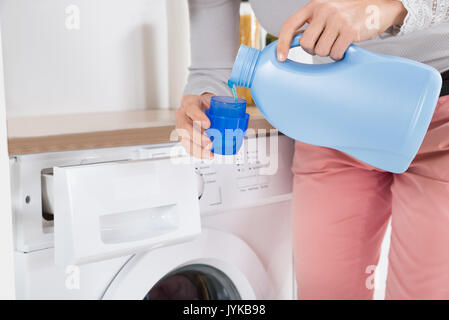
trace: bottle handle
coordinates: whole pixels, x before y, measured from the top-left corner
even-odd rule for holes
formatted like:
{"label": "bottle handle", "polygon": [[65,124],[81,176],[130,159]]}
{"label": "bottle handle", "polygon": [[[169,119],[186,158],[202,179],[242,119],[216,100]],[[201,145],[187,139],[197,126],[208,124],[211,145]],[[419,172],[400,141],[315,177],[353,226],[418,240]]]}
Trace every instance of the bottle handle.
{"label": "bottle handle", "polygon": [[[369,57],[370,53],[369,51],[365,50],[354,44],[351,44],[347,49],[342,59],[338,61],[333,62],[336,63],[343,61],[351,60],[355,62],[356,62],[363,56]],[[300,47],[300,39],[303,33],[299,33],[294,36],[292,40],[290,45],[290,49],[294,48],[295,47]]]}

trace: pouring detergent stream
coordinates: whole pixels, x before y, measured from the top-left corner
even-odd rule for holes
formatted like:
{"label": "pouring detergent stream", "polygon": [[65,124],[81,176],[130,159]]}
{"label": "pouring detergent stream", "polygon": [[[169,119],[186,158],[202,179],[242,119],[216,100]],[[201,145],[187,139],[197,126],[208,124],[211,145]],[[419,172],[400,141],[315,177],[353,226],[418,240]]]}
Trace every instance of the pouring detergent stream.
{"label": "pouring detergent stream", "polygon": [[237,102],[238,102],[238,98],[236,86],[235,84],[229,81],[228,80],[228,85],[231,89],[232,94],[234,98],[234,101]]}
{"label": "pouring detergent stream", "polygon": [[[298,63],[290,60],[279,62],[276,57],[277,41],[260,50],[241,45],[228,84],[250,88],[252,97],[268,122],[284,134],[294,139],[307,143],[339,150],[375,167],[400,174],[406,170],[415,156],[423,140],[436,106],[442,82],[441,77],[437,70],[431,67],[408,59],[372,53],[353,44],[348,48],[343,59],[334,63],[315,65]],[[300,34],[293,38],[291,47],[299,46]],[[242,100],[237,98],[234,104]],[[224,144],[231,140],[223,140]]]}

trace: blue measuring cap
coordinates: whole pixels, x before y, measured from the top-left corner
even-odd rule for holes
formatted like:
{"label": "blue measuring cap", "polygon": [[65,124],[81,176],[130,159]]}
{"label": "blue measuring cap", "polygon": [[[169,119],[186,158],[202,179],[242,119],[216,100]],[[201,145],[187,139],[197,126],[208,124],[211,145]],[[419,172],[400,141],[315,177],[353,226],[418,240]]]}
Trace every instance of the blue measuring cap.
{"label": "blue measuring cap", "polygon": [[241,147],[248,127],[249,115],[246,111],[246,100],[238,98],[237,100],[230,96],[212,96],[210,104],[210,108],[206,110],[206,114],[210,120],[211,124],[210,128],[205,131],[213,143],[211,151],[216,154],[227,155],[232,155],[237,153]]}

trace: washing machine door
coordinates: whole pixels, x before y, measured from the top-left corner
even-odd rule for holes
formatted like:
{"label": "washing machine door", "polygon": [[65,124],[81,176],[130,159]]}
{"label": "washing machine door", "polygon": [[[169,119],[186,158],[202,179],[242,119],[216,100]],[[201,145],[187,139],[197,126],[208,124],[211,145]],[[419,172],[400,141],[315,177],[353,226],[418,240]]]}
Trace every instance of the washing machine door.
{"label": "washing machine door", "polygon": [[168,300],[175,299],[221,300],[236,299],[265,299],[273,287],[264,267],[255,252],[241,239],[231,234],[216,230],[204,229],[201,235],[192,241],[176,245],[156,249],[133,256],[112,281],[104,294],[103,299],[164,299]]}

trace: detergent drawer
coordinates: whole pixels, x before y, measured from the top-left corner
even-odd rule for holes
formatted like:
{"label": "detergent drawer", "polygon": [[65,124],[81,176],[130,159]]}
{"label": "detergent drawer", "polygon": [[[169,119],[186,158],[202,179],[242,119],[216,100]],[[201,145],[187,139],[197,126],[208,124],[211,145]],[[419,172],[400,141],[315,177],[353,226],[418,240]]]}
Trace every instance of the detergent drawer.
{"label": "detergent drawer", "polygon": [[53,175],[47,175],[46,180],[47,187],[52,191],[47,204],[54,213],[54,232],[55,260],[58,265],[81,264],[131,253],[189,239],[201,232],[198,198],[197,179],[194,167],[189,164],[175,164],[169,159],[128,161],[53,168]]}

